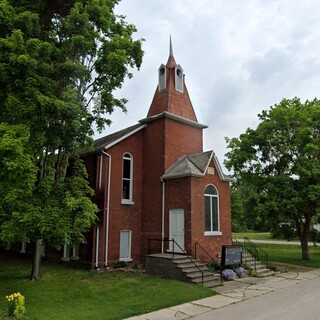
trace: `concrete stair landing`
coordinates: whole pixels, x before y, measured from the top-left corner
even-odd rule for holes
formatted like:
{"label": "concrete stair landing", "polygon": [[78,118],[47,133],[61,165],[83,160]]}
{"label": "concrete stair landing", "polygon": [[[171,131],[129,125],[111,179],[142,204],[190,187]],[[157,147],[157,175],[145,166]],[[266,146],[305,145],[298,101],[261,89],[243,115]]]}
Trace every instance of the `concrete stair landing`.
{"label": "concrete stair landing", "polygon": [[[156,275],[164,276],[168,278],[175,279],[181,281],[194,283],[198,284],[202,284],[209,288],[214,287],[220,285],[220,276],[209,271],[209,270],[205,264],[193,259],[190,260],[187,256],[183,255],[175,254],[174,256],[171,254],[153,254],[147,256],[146,261],[146,272]],[[203,283],[202,280],[202,272],[203,274]]]}

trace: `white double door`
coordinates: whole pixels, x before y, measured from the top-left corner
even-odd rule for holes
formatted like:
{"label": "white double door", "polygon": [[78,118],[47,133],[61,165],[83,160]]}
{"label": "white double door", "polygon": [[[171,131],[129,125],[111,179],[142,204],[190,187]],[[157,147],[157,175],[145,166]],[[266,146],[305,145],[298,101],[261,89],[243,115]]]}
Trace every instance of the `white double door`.
{"label": "white double door", "polygon": [[185,246],[184,223],[184,210],[182,209],[173,209],[169,211],[169,236],[170,240],[174,239],[175,241],[179,246],[178,246],[171,241],[170,242],[169,250],[172,251],[179,253],[179,252],[183,252],[185,250]]}

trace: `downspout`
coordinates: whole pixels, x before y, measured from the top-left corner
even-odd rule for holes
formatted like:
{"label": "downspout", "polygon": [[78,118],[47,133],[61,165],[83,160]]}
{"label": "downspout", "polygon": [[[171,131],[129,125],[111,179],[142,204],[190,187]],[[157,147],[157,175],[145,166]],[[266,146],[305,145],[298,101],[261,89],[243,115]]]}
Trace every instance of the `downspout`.
{"label": "downspout", "polygon": [[160,179],[162,183],[162,234],[161,251],[162,255],[164,252],[164,240],[165,236],[164,229],[164,224],[165,208],[165,183],[163,179],[161,177]]}
{"label": "downspout", "polygon": [[99,267],[99,259],[98,261],[99,255],[99,242],[100,232],[100,228],[101,227],[97,226],[96,235],[96,249],[95,266],[98,271]]}
{"label": "downspout", "polygon": [[[96,246],[95,263],[95,268],[98,269],[99,269],[99,251],[100,233],[100,228],[99,224],[96,228]],[[102,177],[103,159],[103,155],[101,155],[100,158],[99,175],[99,177],[98,188],[101,189],[102,183]]]}
{"label": "downspout", "polygon": [[102,150],[102,153],[108,157],[109,158],[108,171],[108,178],[107,193],[107,197],[106,216],[106,226],[105,245],[105,258],[104,265],[106,269],[108,265],[108,247],[109,229],[109,213],[110,205],[109,207],[110,199],[110,189],[111,171],[111,155],[106,152]]}

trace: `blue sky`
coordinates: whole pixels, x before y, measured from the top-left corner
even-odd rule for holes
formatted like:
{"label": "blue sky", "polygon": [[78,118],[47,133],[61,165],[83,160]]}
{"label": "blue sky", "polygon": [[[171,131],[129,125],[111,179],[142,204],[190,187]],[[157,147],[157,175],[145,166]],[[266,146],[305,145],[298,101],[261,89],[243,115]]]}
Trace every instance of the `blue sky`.
{"label": "blue sky", "polygon": [[224,137],[237,137],[249,127],[254,128],[258,122],[257,114],[286,98],[300,97],[303,101],[320,96],[320,1],[316,0],[176,0],[122,0],[116,8],[116,13],[126,15],[127,22],[134,24],[138,30],[134,38],[144,38],[143,48],[145,52],[143,63],[140,71],[133,71],[134,77],[126,81],[117,95],[128,99],[127,114],[116,111],[111,117],[113,124],[102,133],[105,135],[137,123],[140,119],[145,118],[157,85],[157,70],[161,63],[166,63],[169,51],[169,38],[171,33],[175,60],[183,67],[186,78],[186,84],[199,122],[209,126],[204,132],[204,150],[214,150],[221,164],[227,151]]}

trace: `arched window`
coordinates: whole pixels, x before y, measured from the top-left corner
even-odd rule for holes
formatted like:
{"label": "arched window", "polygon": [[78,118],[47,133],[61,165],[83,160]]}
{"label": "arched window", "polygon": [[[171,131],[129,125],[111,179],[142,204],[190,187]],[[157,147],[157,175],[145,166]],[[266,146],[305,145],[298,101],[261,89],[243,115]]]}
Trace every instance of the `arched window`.
{"label": "arched window", "polygon": [[204,196],[205,208],[205,235],[214,235],[221,234],[220,232],[219,205],[219,198],[217,190],[214,185],[208,185],[205,190]]}
{"label": "arched window", "polygon": [[122,185],[122,203],[132,203],[133,199],[133,158],[131,154],[129,153],[125,153],[123,157],[123,164]]}

